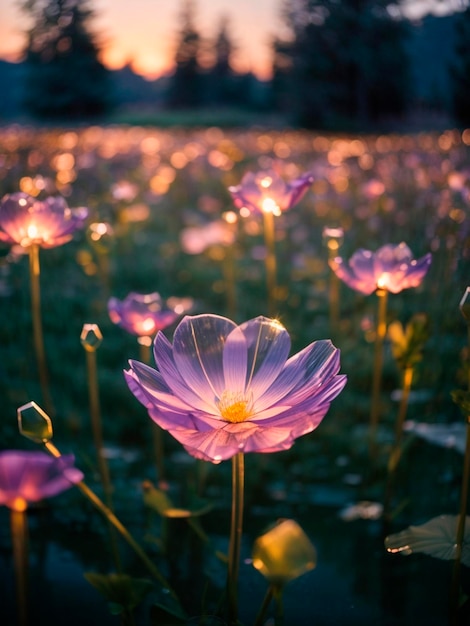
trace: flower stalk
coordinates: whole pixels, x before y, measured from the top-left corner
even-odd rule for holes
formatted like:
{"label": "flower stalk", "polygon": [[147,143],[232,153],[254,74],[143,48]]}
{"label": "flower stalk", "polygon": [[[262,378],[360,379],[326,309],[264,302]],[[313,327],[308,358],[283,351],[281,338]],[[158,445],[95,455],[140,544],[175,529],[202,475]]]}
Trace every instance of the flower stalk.
{"label": "flower stalk", "polygon": [[384,289],[378,288],[376,292],[378,303],[376,331],[374,351],[373,372],[371,402],[369,444],[370,457],[374,459],[376,452],[376,443],[378,422],[380,413],[380,398],[383,364],[383,346],[387,327],[386,323],[387,301],[388,291]]}
{"label": "flower stalk", "polygon": [[264,237],[266,249],[265,265],[266,273],[267,296],[268,306],[268,316],[275,317],[276,283],[276,279],[277,265],[275,251],[275,230],[274,213],[269,210],[265,210],[263,213]]}
{"label": "flower stalk", "polygon": [[[164,446],[162,430],[156,423],[152,422],[151,425],[155,462],[157,475],[159,483],[165,481],[164,456]],[[152,339],[150,336],[140,336],[137,340],[139,344],[140,360],[146,364],[150,364]]]}
{"label": "flower stalk", "polygon": [[53,415],[54,411],[51,395],[49,389],[48,373],[46,359],[44,343],[41,310],[40,285],[40,272],[39,245],[33,242],[29,247],[29,260],[30,284],[33,332],[34,344],[40,384],[44,403],[48,412]]}
{"label": "flower stalk", "polygon": [[[101,343],[102,339],[101,333],[97,325],[85,324],[83,328],[81,339],[86,353],[89,401],[93,438],[97,457],[99,472],[107,506],[111,511],[113,510],[112,487],[108,465],[104,453],[101,414],[98,383],[96,351]],[[111,551],[117,572],[122,572],[122,567],[117,538],[111,523],[109,526],[109,535]]]}
{"label": "flower stalk", "polygon": [[[466,436],[466,440],[463,469],[461,491],[460,507],[457,527],[455,549],[455,557],[452,575],[450,595],[450,608],[451,612],[450,619],[451,626],[457,626],[458,622],[458,616],[460,589],[460,575],[462,554],[465,532],[465,528],[468,500],[468,493],[470,485],[470,415],[467,415]],[[460,309],[467,323],[468,345],[470,349],[470,319],[467,302],[470,290],[468,286],[460,304]],[[468,369],[468,380],[467,387],[470,392],[470,366]]]}
{"label": "flower stalk", "polygon": [[10,509],[10,517],[14,564],[15,572],[18,621],[19,626],[27,626],[28,622],[28,570],[27,541],[27,529],[26,502],[23,506]]}
{"label": "flower stalk", "polygon": [[[150,573],[173,597],[177,599],[176,593],[173,590],[168,582],[148,557],[129,532],[116,516],[90,488],[86,484],[84,481],[79,481],[75,485],[82,493],[95,507],[117,530],[145,565]],[[62,456],[60,452],[54,444],[50,441],[45,441],[44,446],[51,455],[57,458]]]}
{"label": "flower stalk", "polygon": [[403,378],[402,391],[395,428],[395,441],[390,453],[388,463],[388,472],[385,492],[383,516],[386,521],[390,521],[391,513],[390,509],[396,470],[401,457],[401,449],[403,434],[403,425],[407,414],[408,404],[414,372],[414,367],[406,367],[403,373]]}
{"label": "flower stalk", "polygon": [[232,457],[232,501],[231,524],[229,550],[228,571],[227,587],[228,593],[228,603],[229,623],[231,626],[237,624],[238,608],[238,590],[237,592],[243,520],[244,492],[244,457],[243,453],[239,453]]}

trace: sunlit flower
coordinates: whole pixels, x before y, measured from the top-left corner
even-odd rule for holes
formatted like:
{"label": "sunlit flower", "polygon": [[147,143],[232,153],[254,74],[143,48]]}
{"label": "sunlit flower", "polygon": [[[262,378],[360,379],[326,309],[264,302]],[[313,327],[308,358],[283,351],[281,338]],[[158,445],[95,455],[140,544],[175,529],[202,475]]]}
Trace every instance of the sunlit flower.
{"label": "sunlit flower", "polygon": [[108,300],[108,311],[112,322],[120,326],[130,333],[139,336],[152,336],[158,331],[163,330],[169,326],[188,310],[191,302],[187,299],[173,298],[170,307],[169,302],[165,305],[160,295],[156,292],[148,294],[142,294],[130,292],[123,301],[113,297]]}
{"label": "sunlit flower", "polygon": [[274,452],[290,448],[296,438],[314,430],[324,417],[332,400],[340,393],[346,382],[345,375],[339,375],[339,350],[328,340],[316,341],[288,359],[291,344],[289,334],[278,321],[259,317],[238,326],[229,319],[215,315],[185,316],[176,329],[172,345],[161,332],[155,337],[154,352],[157,370],[135,361],[130,361],[130,370],[124,373],[130,389],[148,411],[151,418],[164,429],[169,431],[194,457],[218,463],[240,452]]}
{"label": "sunlit flower", "polygon": [[43,452],[7,450],[0,452],[0,505],[5,505],[12,509],[20,511],[27,509],[27,503],[36,502],[54,496],[69,488],[83,479],[83,473],[73,465],[74,461],[73,455],[68,455],[57,458],[52,457]]}
{"label": "sunlit flower", "polygon": [[404,242],[397,245],[390,244],[384,245],[375,252],[363,249],[357,250],[347,264],[342,257],[336,257],[330,261],[330,265],[336,275],[350,287],[368,296],[379,288],[396,294],[405,289],[418,286],[427,272],[431,263],[431,252],[417,260],[413,259],[411,251]]}
{"label": "sunlit flower", "polygon": [[244,175],[240,185],[229,187],[235,206],[239,209],[247,209],[251,212],[263,213],[268,212],[278,215],[294,206],[304,195],[313,181],[313,177],[309,172],[290,182],[286,182],[274,170],[270,169],[256,173],[249,172]]}
{"label": "sunlit flower", "polygon": [[23,247],[27,247],[33,244],[37,244],[44,248],[53,248],[66,243],[72,239],[74,231],[82,227],[88,215],[88,209],[84,207],[74,209],[70,209],[63,197],[49,197],[42,201],[36,199],[23,192],[5,195],[0,204],[0,240],[12,244],[19,244]]}

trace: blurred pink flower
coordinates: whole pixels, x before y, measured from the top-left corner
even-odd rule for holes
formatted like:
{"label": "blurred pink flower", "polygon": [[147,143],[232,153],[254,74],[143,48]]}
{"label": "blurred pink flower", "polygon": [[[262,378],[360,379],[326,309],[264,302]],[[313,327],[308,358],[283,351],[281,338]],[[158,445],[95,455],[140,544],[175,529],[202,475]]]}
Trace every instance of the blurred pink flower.
{"label": "blurred pink flower", "polygon": [[142,294],[130,292],[123,301],[113,297],[108,300],[108,310],[111,321],[120,326],[130,333],[139,336],[152,336],[158,331],[163,330],[173,323],[177,318],[189,310],[192,305],[192,300],[173,298],[165,305],[160,295],[156,292],[148,294]]}
{"label": "blurred pink flower", "polygon": [[0,505],[5,505],[12,509],[21,511],[26,509],[28,503],[35,502],[54,496],[69,488],[83,479],[83,473],[73,465],[74,461],[73,455],[68,455],[57,458],[52,457],[43,452],[7,450],[0,452]]}
{"label": "blurred pink flower", "polygon": [[233,244],[235,240],[235,232],[231,225],[224,220],[219,220],[207,224],[203,226],[189,227],[182,230],[180,236],[181,245],[184,251],[188,254],[202,254],[209,246],[218,245],[228,246]]}
{"label": "blurred pink flower", "polygon": [[12,244],[18,244],[25,248],[35,243],[44,248],[53,248],[66,243],[72,239],[74,231],[82,227],[88,216],[88,209],[84,207],[70,210],[63,197],[49,197],[42,201],[36,199],[23,192],[18,192],[4,196],[0,204],[0,240]]}
{"label": "blurred pink flower", "polygon": [[379,288],[384,289],[392,293],[398,293],[404,289],[418,286],[428,271],[432,258],[430,253],[417,260],[413,259],[411,251],[404,242],[397,245],[388,244],[381,247],[375,252],[363,249],[356,251],[347,264],[342,257],[336,257],[330,261],[330,266],[339,278],[345,282],[348,286],[366,295],[371,294]]}
{"label": "blurred pink flower", "polygon": [[229,187],[235,206],[239,209],[246,208],[253,212],[271,212],[276,215],[291,208],[302,198],[313,181],[313,177],[309,172],[290,182],[285,182],[273,168],[256,173],[248,172],[243,177],[240,185]]}
{"label": "blurred pink flower", "polygon": [[345,375],[339,375],[339,351],[328,339],[314,342],[297,354],[288,359],[291,344],[289,334],[278,321],[259,317],[238,326],[231,320],[215,315],[186,316],[176,327],[172,345],[162,333],[158,333],[154,342],[154,355],[157,366],[156,370],[140,362],[130,361],[130,369],[124,373],[130,390],[147,409],[151,418],[180,442],[191,456],[216,463],[229,458],[242,451],[267,453],[289,449],[297,438],[314,430],[321,422],[334,398],[340,393],[346,382]]}

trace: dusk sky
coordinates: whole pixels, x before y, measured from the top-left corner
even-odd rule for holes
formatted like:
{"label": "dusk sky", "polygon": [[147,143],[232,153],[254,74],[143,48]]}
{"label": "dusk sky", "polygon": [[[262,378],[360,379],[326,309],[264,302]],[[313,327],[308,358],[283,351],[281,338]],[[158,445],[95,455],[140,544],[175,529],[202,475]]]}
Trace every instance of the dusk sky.
{"label": "dusk sky", "polygon": [[[90,3],[97,15],[92,25],[101,42],[103,51],[102,60],[111,68],[121,68],[126,62],[133,61],[134,70],[150,78],[154,78],[169,71],[172,63],[182,4],[181,0],[94,0]],[[281,0],[195,0],[196,29],[205,37],[214,36],[221,18],[227,15],[232,42],[239,48],[233,62],[237,71],[252,71],[260,78],[269,78],[271,59],[270,45],[273,35],[282,31],[280,15]],[[18,0],[0,0],[0,59],[18,60],[28,26],[28,20],[18,7]],[[441,7],[441,12],[456,4],[456,0],[443,0],[438,3],[434,0],[414,0],[414,12],[422,13],[432,5]]]}
{"label": "dusk sky", "polygon": [[[93,0],[90,4],[95,10],[94,28],[103,44],[103,60],[109,67],[118,68],[128,61],[133,60],[135,70],[150,77],[161,75],[170,69],[180,20],[182,2],[177,0]],[[236,59],[236,69],[240,71],[252,70],[261,78],[269,77],[270,61],[269,42],[273,35],[282,28],[280,17],[280,0],[195,0],[195,17],[196,27],[202,35],[209,37],[215,34],[221,18],[225,15],[229,17],[229,28],[233,41],[239,49]],[[28,26],[28,21],[18,7],[18,0],[0,0],[0,57],[15,61],[25,41],[24,33]]]}

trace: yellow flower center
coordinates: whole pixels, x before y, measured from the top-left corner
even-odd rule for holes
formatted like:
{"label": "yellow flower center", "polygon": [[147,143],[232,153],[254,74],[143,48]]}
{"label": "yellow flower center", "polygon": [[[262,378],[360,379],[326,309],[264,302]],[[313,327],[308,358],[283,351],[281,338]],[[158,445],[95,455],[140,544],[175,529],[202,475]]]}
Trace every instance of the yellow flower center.
{"label": "yellow flower center", "polygon": [[243,393],[225,390],[222,394],[218,403],[218,407],[222,418],[227,421],[233,423],[239,423],[244,421],[253,414],[251,399],[246,397]]}

